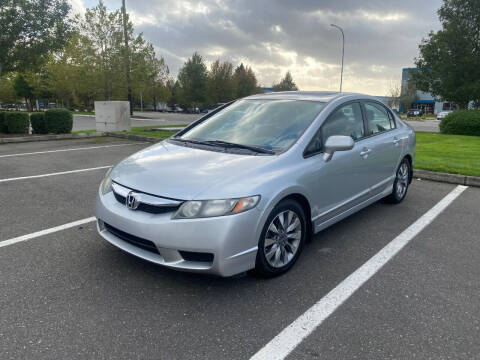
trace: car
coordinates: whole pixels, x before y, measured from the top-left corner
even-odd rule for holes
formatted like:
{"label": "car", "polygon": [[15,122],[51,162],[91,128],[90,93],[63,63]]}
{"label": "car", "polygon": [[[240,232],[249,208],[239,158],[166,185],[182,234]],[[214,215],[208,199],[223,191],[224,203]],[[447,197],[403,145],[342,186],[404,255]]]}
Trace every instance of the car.
{"label": "car", "polygon": [[200,113],[200,109],[197,107],[190,107],[188,108],[187,108],[186,112],[189,113],[194,114],[198,114]]}
{"label": "car", "polygon": [[214,274],[226,277],[252,270],[267,278],[285,273],[296,263],[307,241],[314,234],[381,199],[400,204],[405,197],[412,178],[416,140],[414,130],[374,97],[358,94],[322,92],[279,92],[251,96],[225,104],[191,124],[170,138],[142,150],[128,157],[108,171],[99,188],[95,206],[98,233],[107,241],[126,252],[154,263],[178,270]]}
{"label": "car", "polygon": [[409,109],[407,113],[407,117],[419,117],[423,115],[424,113],[422,109]]}
{"label": "car", "polygon": [[444,117],[453,112],[453,110],[448,110],[444,111],[441,111],[441,112],[437,114],[436,119],[439,120],[443,119]]}

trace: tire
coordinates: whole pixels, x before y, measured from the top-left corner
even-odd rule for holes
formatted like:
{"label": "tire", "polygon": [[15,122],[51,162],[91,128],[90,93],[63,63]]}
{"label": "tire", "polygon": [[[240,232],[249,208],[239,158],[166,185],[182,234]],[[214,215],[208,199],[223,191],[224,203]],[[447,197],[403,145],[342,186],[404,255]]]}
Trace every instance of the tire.
{"label": "tire", "polygon": [[398,204],[402,202],[406,196],[410,182],[411,166],[410,161],[406,158],[404,158],[398,167],[396,173],[395,180],[393,186],[392,193],[386,197],[387,202],[394,204]]}
{"label": "tire", "polygon": [[[304,212],[301,206],[295,201],[291,199],[286,199],[277,204],[268,217],[264,225],[259,241],[254,273],[263,277],[272,277],[280,275],[288,271],[294,265],[303,249],[306,238],[306,221]],[[289,225],[285,228],[285,223]]]}

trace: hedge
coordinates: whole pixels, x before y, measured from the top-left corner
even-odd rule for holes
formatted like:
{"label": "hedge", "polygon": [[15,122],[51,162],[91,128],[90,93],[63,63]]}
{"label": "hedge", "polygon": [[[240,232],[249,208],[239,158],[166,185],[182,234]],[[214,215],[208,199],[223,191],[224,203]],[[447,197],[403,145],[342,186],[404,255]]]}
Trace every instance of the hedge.
{"label": "hedge", "polygon": [[467,135],[471,135],[480,136],[480,110],[461,110],[450,113],[441,120],[440,125],[440,132],[446,134]]}
{"label": "hedge", "polygon": [[37,113],[32,113],[30,116],[30,121],[32,129],[32,133],[37,134],[47,134],[48,132],[47,125],[46,127],[45,114],[42,112],[35,112]]}
{"label": "hedge", "polygon": [[29,130],[29,114],[26,112],[9,112],[5,114],[5,121],[7,128],[7,132],[13,134],[17,133],[21,133],[28,134]]}
{"label": "hedge", "polygon": [[73,117],[71,112],[66,109],[50,109],[45,112],[45,119],[47,131],[49,133],[61,134],[66,133],[71,133],[73,125]]}
{"label": "hedge", "polygon": [[7,133],[7,127],[5,121],[5,116],[6,112],[0,112],[0,133]]}

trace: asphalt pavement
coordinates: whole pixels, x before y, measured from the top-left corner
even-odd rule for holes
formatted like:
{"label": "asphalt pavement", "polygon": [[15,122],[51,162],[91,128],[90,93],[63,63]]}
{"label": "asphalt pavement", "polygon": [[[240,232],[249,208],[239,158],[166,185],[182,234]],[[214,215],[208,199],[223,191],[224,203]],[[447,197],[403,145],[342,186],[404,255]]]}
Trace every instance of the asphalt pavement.
{"label": "asphalt pavement", "polygon": [[[95,138],[0,145],[0,346],[2,359],[248,359],[272,339],[434,206],[454,189],[456,185],[414,180],[405,201],[399,205],[376,203],[316,235],[306,247],[296,266],[284,276],[268,280],[246,275],[222,278],[175,272],[133,257],[111,246],[98,235],[93,221],[29,239],[30,234],[91,217],[96,192],[108,166],[149,145],[111,138]],[[480,353],[480,268],[479,218],[480,188],[466,188],[443,212],[290,353],[288,359],[476,359]],[[25,235],[27,240],[4,245],[10,240]]]}

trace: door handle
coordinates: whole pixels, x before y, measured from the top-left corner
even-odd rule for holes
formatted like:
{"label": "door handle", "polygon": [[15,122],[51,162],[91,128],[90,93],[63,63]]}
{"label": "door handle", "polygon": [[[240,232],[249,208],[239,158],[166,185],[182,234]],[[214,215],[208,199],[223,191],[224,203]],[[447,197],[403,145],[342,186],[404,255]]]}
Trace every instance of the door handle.
{"label": "door handle", "polygon": [[361,152],[360,151],[360,156],[366,158],[371,151],[371,149],[367,148],[363,148]]}
{"label": "door handle", "polygon": [[401,140],[396,137],[394,137],[393,140],[394,145],[397,146],[398,146],[398,145],[400,141]]}

